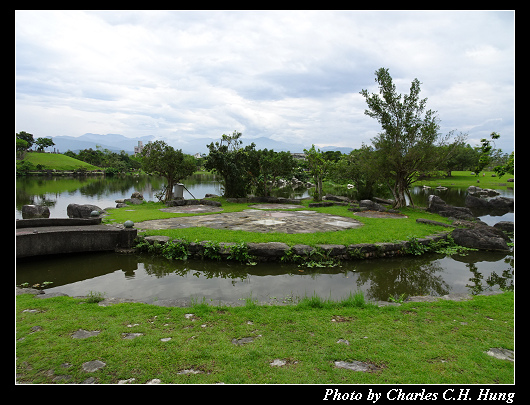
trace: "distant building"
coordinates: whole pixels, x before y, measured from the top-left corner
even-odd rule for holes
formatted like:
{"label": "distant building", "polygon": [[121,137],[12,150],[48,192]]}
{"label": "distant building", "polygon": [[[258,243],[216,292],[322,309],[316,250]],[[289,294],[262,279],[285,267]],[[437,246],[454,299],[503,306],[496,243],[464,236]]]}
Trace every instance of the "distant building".
{"label": "distant building", "polygon": [[142,141],[138,141],[138,146],[135,146],[134,149],[134,154],[135,156],[141,153],[144,147]]}
{"label": "distant building", "polygon": [[302,160],[306,160],[306,156],[305,153],[291,153],[291,156],[295,159]]}

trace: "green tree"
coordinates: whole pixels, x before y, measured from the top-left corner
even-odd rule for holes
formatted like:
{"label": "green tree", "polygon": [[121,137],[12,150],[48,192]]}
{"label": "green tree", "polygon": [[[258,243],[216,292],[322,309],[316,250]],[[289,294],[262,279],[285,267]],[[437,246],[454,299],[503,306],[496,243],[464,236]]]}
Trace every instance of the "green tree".
{"label": "green tree", "polygon": [[499,139],[500,135],[495,132],[490,133],[491,141],[485,138],[481,139],[481,146],[477,149],[479,153],[479,157],[478,161],[474,167],[473,170],[476,176],[479,176],[480,172],[484,170],[484,168],[490,164],[493,151],[494,151],[495,139]]}
{"label": "green tree", "polygon": [[501,165],[496,166],[494,169],[495,172],[499,178],[506,174],[506,173],[514,175],[514,152],[512,152],[509,156],[506,163]]}
{"label": "green tree", "polygon": [[33,134],[27,133],[26,131],[22,131],[18,133],[16,133],[16,139],[20,139],[26,141],[27,143],[27,145],[26,150],[32,147],[32,146],[35,141],[34,140]]}
{"label": "green tree", "polygon": [[51,138],[43,138],[39,137],[35,142],[35,143],[38,147],[38,151],[41,152],[43,152],[45,148],[50,147],[55,145],[55,144]]}
{"label": "green tree", "polygon": [[141,154],[143,169],[147,172],[156,174],[165,178],[167,182],[166,191],[164,200],[167,201],[173,199],[173,186],[177,183],[193,174],[196,168],[195,161],[192,156],[183,154],[181,150],[176,150],[172,147],[168,145],[163,141],[156,141],[145,146]]}
{"label": "green tree", "polygon": [[379,86],[379,94],[373,94],[364,89],[359,93],[365,97],[368,107],[364,114],[376,119],[381,124],[383,131],[371,140],[377,153],[377,159],[374,163],[378,164],[383,170],[383,179],[391,191],[394,197],[394,207],[406,207],[405,193],[410,197],[409,187],[418,177],[421,172],[432,169],[443,157],[436,153],[435,148],[436,143],[443,144],[450,136],[442,137],[438,132],[439,128],[438,119],[433,110],[426,110],[427,99],[419,99],[420,83],[418,79],[413,80],[408,94],[398,94],[388,69],[380,68],[375,73],[377,82]]}
{"label": "green tree", "polygon": [[223,179],[224,193],[225,197],[233,198],[246,197],[252,186],[251,182],[252,174],[250,170],[251,164],[251,160],[250,153],[255,150],[255,144],[253,143],[243,148],[241,139],[242,133],[234,131],[232,135],[223,134],[220,142],[212,143],[208,145],[209,153],[205,159],[204,166],[206,170],[210,170],[220,175]]}
{"label": "green tree", "polygon": [[250,165],[249,172],[253,186],[255,187],[255,194],[259,196],[270,196],[274,183],[281,178],[291,178],[294,172],[295,162],[292,156],[289,152],[276,152],[273,150],[262,149],[264,150],[255,150],[249,151],[249,161]]}
{"label": "green tree", "polygon": [[316,189],[313,197],[315,201],[321,201],[323,196],[322,182],[324,178],[330,171],[333,165],[332,161],[326,159],[323,153],[319,149],[315,148],[314,143],[309,150],[304,149],[307,165],[310,173],[313,177],[316,187]]}
{"label": "green tree", "polygon": [[23,158],[24,156],[24,152],[27,150],[28,146],[28,142],[23,139],[17,138],[16,139],[16,156],[19,158]]}
{"label": "green tree", "polygon": [[377,185],[380,181],[381,176],[380,169],[374,162],[377,158],[376,153],[372,147],[363,144],[361,148],[352,151],[346,155],[342,155],[340,159],[335,163],[332,169],[331,176],[334,180],[344,183],[345,182],[353,184],[356,196],[358,200],[366,199],[370,199],[374,197],[376,191],[381,192]]}

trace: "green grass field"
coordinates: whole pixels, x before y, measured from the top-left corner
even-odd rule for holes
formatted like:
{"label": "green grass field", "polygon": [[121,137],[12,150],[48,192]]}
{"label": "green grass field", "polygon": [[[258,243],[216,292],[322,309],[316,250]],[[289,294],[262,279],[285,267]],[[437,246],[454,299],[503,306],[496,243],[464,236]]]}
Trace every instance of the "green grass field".
{"label": "green grass field", "polygon": [[[327,302],[317,298],[306,298],[296,305],[280,306],[257,306],[249,300],[243,307],[216,307],[200,304],[187,308],[168,308],[142,304],[121,304],[105,307],[77,298],[63,297],[37,299],[30,295],[17,295],[16,316],[16,370],[18,383],[80,383],[93,376],[96,383],[113,383],[134,378],[133,384],[142,384],[157,378],[163,383],[222,383],[367,384],[423,383],[436,384],[514,384],[514,362],[496,359],[485,354],[491,347],[514,349],[514,293],[507,292],[496,296],[475,296],[471,301],[457,302],[441,300],[435,303],[406,303],[398,307],[378,307],[365,303],[362,296],[357,295],[341,302]],[[334,361],[357,361],[368,362],[379,367],[378,371],[367,373],[335,368]],[[91,373],[83,371],[82,364],[94,360],[107,363],[102,369]],[[79,329],[100,331],[99,335],[84,339],[73,339],[71,335]],[[252,342],[237,346],[231,341],[246,337],[254,338]],[[269,365],[277,358],[287,363],[279,368]],[[131,340],[123,337],[126,332],[144,334]],[[198,374],[183,374],[184,370],[194,370]],[[347,340],[350,344],[338,343],[339,339]]]}
{"label": "green grass field", "polygon": [[101,170],[99,167],[91,165],[87,163],[61,154],[57,154],[33,152],[30,152],[26,154],[24,161],[29,162],[36,166],[40,164],[49,170],[58,170],[71,171],[83,168],[87,170]]}
{"label": "green grass field", "polygon": [[514,188],[514,182],[507,182],[507,179],[516,177],[508,173],[501,178],[497,177],[492,177],[493,172],[482,172],[479,176],[471,175],[471,171],[453,171],[451,177],[437,177],[420,180],[414,183],[413,186],[421,186],[426,185],[432,187],[442,186],[449,187],[455,187],[466,188],[472,185],[484,188],[499,189]]}

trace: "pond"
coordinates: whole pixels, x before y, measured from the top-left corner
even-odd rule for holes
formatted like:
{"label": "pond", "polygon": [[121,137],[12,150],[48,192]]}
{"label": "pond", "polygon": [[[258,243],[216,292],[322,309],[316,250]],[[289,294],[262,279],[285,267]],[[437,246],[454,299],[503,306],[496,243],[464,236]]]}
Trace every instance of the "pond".
{"label": "pond", "polygon": [[272,303],[289,303],[314,294],[322,298],[341,299],[357,291],[363,291],[369,300],[385,300],[402,295],[444,295],[449,293],[486,291],[513,287],[514,279],[513,257],[502,253],[488,252],[471,252],[466,256],[443,257],[437,254],[429,254],[416,257],[389,258],[343,262],[341,267],[312,269],[279,263],[261,263],[251,266],[232,263],[194,260],[186,261],[175,261],[144,255],[123,255],[112,253],[100,253],[69,255],[24,260],[17,263],[16,281],[18,285],[54,282],[46,287],[46,291],[60,291],[72,296],[86,295],[91,291],[105,293],[106,297],[130,298],[150,302],[166,299],[205,300],[214,304],[240,302],[246,298]]}
{"label": "pond", "polygon": [[[98,206],[103,209],[116,206],[115,200],[129,198],[134,191],[138,191],[142,193],[146,201],[152,200],[157,201],[155,194],[163,188],[165,181],[162,177],[143,175],[137,176],[128,175],[124,176],[110,176],[106,177],[94,176],[67,177],[35,176],[20,177],[16,179],[16,219],[22,219],[22,206],[28,204],[45,205],[49,207],[51,218],[67,217],[66,211],[69,204],[90,204]],[[222,194],[222,187],[215,175],[207,173],[196,173],[185,180],[183,184],[195,198],[204,198],[205,194]],[[294,189],[287,187],[276,192],[275,197],[300,198],[309,196],[307,189]],[[193,198],[188,192],[184,191],[184,198]]]}
{"label": "pond", "polygon": [[[361,289],[370,300],[388,300],[389,296],[412,295],[444,295],[448,293],[477,291],[513,287],[514,268],[512,255],[482,251],[470,253],[466,256],[445,257],[435,254],[407,257],[343,262],[342,267],[309,269],[281,263],[259,263],[253,267],[227,262],[195,261],[173,261],[147,256],[98,253],[42,257],[17,261],[15,284],[53,282],[45,288],[51,291],[61,291],[71,295],[86,295],[91,291],[104,293],[109,297],[131,298],[149,302],[170,298],[207,300],[215,303],[234,302],[251,297],[262,302],[292,302],[304,296],[316,294],[321,297],[339,299]],[[37,176],[16,179],[16,218],[21,218],[21,209],[23,204],[44,204],[49,206],[52,217],[66,217],[66,208],[69,203],[94,204],[102,208],[114,207],[116,199],[129,198],[133,191],[141,191],[146,200],[156,200],[155,193],[163,187],[164,179],[152,176],[78,177],[45,177]],[[450,188],[444,191],[415,187],[411,193],[415,205],[426,206],[428,194],[436,194],[452,205],[464,206],[466,189]],[[222,194],[221,186],[213,174],[195,174],[183,183],[196,198],[202,198],[207,193]],[[284,189],[277,196],[298,198],[309,196],[306,189],[298,190]],[[500,216],[481,216],[490,225],[502,220],[514,220],[513,212]],[[501,196],[513,197],[513,190],[501,190]]]}

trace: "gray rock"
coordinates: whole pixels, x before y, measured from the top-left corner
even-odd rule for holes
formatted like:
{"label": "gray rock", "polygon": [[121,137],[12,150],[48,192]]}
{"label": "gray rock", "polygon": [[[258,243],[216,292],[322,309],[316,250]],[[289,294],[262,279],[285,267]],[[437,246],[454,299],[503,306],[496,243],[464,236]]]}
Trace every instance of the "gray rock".
{"label": "gray rock", "polygon": [[480,198],[476,196],[469,194],[468,194],[465,199],[465,203],[466,207],[473,208],[490,208],[490,206],[489,201],[483,198]]}
{"label": "gray rock", "polygon": [[478,249],[500,251],[508,251],[509,249],[505,239],[496,232],[501,232],[494,228],[482,226],[483,227],[476,227],[472,229],[462,229],[458,228],[452,231],[452,236],[455,242],[460,245],[466,247]]}
{"label": "gray rock", "polygon": [[170,241],[172,239],[168,236],[158,235],[154,235],[152,236],[148,236],[144,238],[144,240],[152,244],[153,244],[156,242],[160,243],[161,244],[165,244],[165,243]]}
{"label": "gray rock", "polygon": [[461,207],[456,207],[449,205],[443,200],[439,197],[435,195],[430,195],[428,199],[428,206],[427,211],[438,214],[445,217],[451,217],[459,219],[474,219],[473,213],[472,213],[469,208]]}
{"label": "gray rock", "polygon": [[455,226],[451,225],[441,222],[427,219],[421,218],[416,219],[416,222],[419,223],[434,225],[446,227],[453,227]]}
{"label": "gray rock", "polygon": [[22,208],[22,218],[24,219],[37,218],[49,218],[50,216],[50,212],[48,207],[47,206],[39,205],[23,205]]}
{"label": "gray rock", "polygon": [[101,214],[106,214],[106,211],[97,206],[89,204],[69,204],[67,207],[67,214],[69,218],[91,218],[91,211],[97,211]]}
{"label": "gray rock", "polygon": [[250,255],[264,257],[282,257],[289,248],[287,244],[279,242],[270,242],[266,243],[247,243],[248,248],[248,252]]}
{"label": "gray rock", "polygon": [[92,361],[86,362],[82,364],[82,367],[85,372],[94,372],[106,366],[106,363],[103,362],[98,360],[96,360]]}
{"label": "gray rock", "polygon": [[349,362],[341,361],[335,361],[334,363],[337,368],[342,368],[354,371],[365,372],[371,372],[375,371],[380,370],[380,368],[372,364],[358,361]]}
{"label": "gray rock", "polygon": [[499,210],[506,210],[513,211],[514,207],[514,199],[512,198],[498,196],[498,197],[491,198],[489,201],[490,206],[494,209]]}
{"label": "gray rock", "polygon": [[124,202],[128,204],[137,205],[139,205],[143,203],[143,199],[135,198],[130,198],[128,199],[124,199]]}
{"label": "gray rock", "polygon": [[133,192],[131,196],[131,199],[136,199],[143,200],[144,198],[142,193],[135,191],[137,192]]}
{"label": "gray rock", "polygon": [[500,348],[492,348],[485,352],[488,355],[498,359],[503,360],[514,361],[514,351],[508,349]]}
{"label": "gray rock", "polygon": [[359,206],[361,207],[365,207],[371,210],[379,211],[383,212],[386,211],[386,208],[380,204],[377,203],[370,200],[362,200],[359,202]]}
{"label": "gray rock", "polygon": [[236,339],[232,339],[232,344],[239,346],[244,344],[253,342],[254,338],[252,337],[244,337],[246,338]]}
{"label": "gray rock", "polygon": [[101,331],[95,330],[97,331],[88,331],[81,329],[80,329],[72,334],[72,338],[77,339],[83,339],[95,336],[97,336]]}
{"label": "gray rock", "polygon": [[494,225],[494,227],[503,231],[513,233],[514,231],[514,222],[512,221],[500,221]]}
{"label": "gray rock", "polygon": [[124,339],[133,339],[145,335],[142,333],[122,333],[123,340]]}
{"label": "gray rock", "polygon": [[44,294],[44,291],[32,288],[24,288],[16,287],[16,295],[25,294]]}

